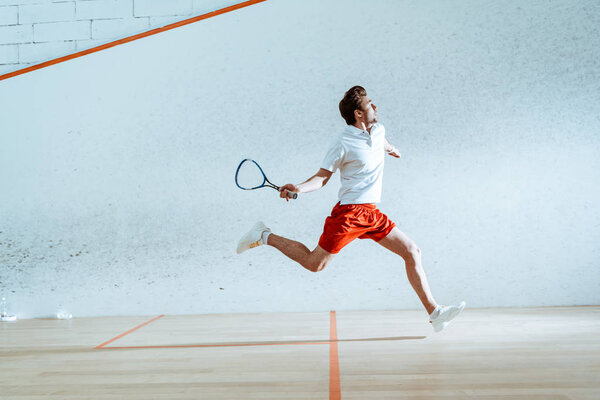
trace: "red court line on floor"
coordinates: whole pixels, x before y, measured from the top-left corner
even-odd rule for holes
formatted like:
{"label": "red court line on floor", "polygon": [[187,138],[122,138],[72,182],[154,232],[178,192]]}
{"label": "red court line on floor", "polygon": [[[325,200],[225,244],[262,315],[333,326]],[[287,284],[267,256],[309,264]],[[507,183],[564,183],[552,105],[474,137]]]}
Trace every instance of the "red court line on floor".
{"label": "red court line on floor", "polygon": [[134,349],[158,349],[181,348],[199,348],[222,347],[237,347],[260,346],[271,346],[294,345],[321,345],[328,344],[328,341],[321,342],[301,342],[279,343],[274,342],[272,343],[239,343],[229,344],[225,343],[221,344],[192,345],[162,345],[140,346],[115,346],[101,348],[104,350]]}
{"label": "red court line on floor", "polygon": [[338,353],[338,346],[336,318],[336,312],[331,310],[330,315],[330,367],[329,400],[341,400],[340,383],[340,377]]}
{"label": "red court line on floor", "polygon": [[0,81],[53,65],[89,54],[93,53],[136,40],[176,28],[226,13],[268,0],[249,0],[195,17],[181,21],[148,31],[95,47],[38,64],[2,75],[0,75]]}
{"label": "red court line on floor", "polygon": [[113,338],[95,347],[95,349],[100,349],[107,345],[108,344],[113,342],[149,324],[159,319],[160,318],[164,317],[164,315],[160,315],[144,323],[139,325],[132,329]]}
{"label": "red court line on floor", "polygon": [[403,337],[392,337],[374,338],[352,339],[322,340],[300,341],[302,342],[290,341],[266,342],[227,343],[199,344],[165,345],[130,346],[119,346],[103,347],[102,350],[123,349],[158,349],[181,348],[198,348],[215,347],[266,346],[297,345],[321,345],[330,344],[338,342],[349,342],[372,341],[405,340],[414,340],[425,339],[425,336],[407,336]]}

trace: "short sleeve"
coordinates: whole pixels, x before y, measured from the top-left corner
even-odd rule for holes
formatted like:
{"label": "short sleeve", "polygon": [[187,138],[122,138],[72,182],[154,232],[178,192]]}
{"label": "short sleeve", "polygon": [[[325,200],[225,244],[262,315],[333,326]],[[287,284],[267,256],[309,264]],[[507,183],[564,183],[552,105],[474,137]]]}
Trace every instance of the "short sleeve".
{"label": "short sleeve", "polygon": [[334,173],[342,164],[343,159],[344,155],[344,150],[342,144],[340,140],[336,140],[330,147],[321,164],[321,168],[325,169]]}

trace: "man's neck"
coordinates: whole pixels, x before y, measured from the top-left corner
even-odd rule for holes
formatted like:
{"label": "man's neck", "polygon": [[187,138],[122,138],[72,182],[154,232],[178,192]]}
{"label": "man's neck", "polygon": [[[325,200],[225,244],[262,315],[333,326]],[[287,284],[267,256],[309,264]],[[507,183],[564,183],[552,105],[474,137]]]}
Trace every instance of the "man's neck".
{"label": "man's neck", "polygon": [[354,125],[353,126],[363,131],[367,131],[370,134],[371,129],[373,125],[373,124],[366,125],[363,121],[356,121]]}

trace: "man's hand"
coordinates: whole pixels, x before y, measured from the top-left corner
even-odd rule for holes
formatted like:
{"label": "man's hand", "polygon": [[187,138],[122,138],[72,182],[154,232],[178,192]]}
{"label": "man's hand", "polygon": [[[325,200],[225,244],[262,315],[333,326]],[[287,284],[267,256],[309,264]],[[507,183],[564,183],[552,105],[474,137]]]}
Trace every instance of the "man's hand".
{"label": "man's hand", "polygon": [[299,187],[293,184],[287,184],[282,186],[281,186],[279,190],[281,198],[285,198],[287,202],[288,200],[289,202],[290,198],[288,195],[289,192],[299,193]]}
{"label": "man's hand", "polygon": [[401,154],[399,150],[397,148],[393,147],[391,149],[386,152],[391,156],[392,156],[396,158],[401,158]]}
{"label": "man's hand", "polygon": [[400,152],[396,147],[389,143],[387,139],[383,139],[385,140],[384,145],[384,150],[390,155],[396,158],[400,158],[401,157],[401,153]]}

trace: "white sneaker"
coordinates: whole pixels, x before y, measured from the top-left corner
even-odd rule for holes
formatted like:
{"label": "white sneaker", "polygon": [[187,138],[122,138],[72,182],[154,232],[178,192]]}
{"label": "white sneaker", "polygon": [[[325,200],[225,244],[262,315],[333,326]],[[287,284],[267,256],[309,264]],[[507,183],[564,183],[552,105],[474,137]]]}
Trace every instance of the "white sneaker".
{"label": "white sneaker", "polygon": [[441,306],[438,310],[433,312],[430,316],[430,323],[432,323],[433,328],[436,333],[442,330],[450,323],[452,319],[459,315],[466,305],[466,304],[463,300],[459,305],[449,306]]}
{"label": "white sneaker", "polygon": [[257,222],[250,231],[249,231],[239,240],[237,248],[237,253],[240,254],[247,250],[264,244],[262,238],[262,234],[265,230],[270,232],[270,229],[265,226],[263,222]]}

